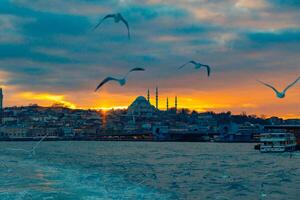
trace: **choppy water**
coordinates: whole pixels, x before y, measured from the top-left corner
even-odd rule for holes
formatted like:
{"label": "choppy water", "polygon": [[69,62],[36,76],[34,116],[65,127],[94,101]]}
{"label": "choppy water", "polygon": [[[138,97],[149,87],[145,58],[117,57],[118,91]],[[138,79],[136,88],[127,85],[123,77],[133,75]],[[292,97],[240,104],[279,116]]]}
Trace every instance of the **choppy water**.
{"label": "choppy water", "polygon": [[59,199],[64,200],[130,199],[215,199],[222,200],[247,199],[251,200],[260,199],[298,199],[300,192],[300,152],[294,152],[291,158],[289,153],[277,154],[262,154],[253,149],[253,144],[227,144],[205,143],[170,143],[136,142],[43,142],[34,156],[30,156],[25,152],[8,150],[8,148],[20,148],[29,149],[35,144],[30,142],[0,142],[0,200],[7,200],[17,199],[24,200],[30,199],[43,200]]}

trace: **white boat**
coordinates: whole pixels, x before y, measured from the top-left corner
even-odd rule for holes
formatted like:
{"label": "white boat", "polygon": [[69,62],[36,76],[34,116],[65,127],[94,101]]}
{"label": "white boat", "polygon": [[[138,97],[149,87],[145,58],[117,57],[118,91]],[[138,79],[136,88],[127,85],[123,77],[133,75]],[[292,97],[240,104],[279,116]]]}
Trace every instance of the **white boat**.
{"label": "white boat", "polygon": [[282,132],[278,133],[264,133],[260,135],[260,143],[261,141],[260,148],[260,152],[276,152],[295,151],[296,149],[296,145],[297,145],[296,141],[296,137],[291,133],[287,133]]}

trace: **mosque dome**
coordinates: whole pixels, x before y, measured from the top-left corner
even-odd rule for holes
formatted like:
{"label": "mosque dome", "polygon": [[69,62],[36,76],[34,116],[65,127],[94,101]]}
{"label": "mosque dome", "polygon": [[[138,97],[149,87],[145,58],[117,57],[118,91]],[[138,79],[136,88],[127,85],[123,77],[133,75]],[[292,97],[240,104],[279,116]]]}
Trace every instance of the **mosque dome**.
{"label": "mosque dome", "polygon": [[146,101],[148,102],[144,96],[138,96],[135,101],[141,101],[139,102]]}
{"label": "mosque dome", "polygon": [[138,96],[128,108],[128,114],[143,115],[149,115],[147,114],[155,112],[155,107],[150,104],[145,97],[141,96]]}

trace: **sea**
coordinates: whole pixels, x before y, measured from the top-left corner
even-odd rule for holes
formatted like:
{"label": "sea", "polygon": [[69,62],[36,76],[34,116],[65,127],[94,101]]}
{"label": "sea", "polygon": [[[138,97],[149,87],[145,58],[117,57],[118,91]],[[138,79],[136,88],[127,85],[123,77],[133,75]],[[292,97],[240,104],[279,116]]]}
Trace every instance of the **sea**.
{"label": "sea", "polygon": [[295,200],[300,198],[300,152],[286,153],[261,153],[254,149],[254,144],[240,143],[209,143],[167,142],[143,142],[57,141],[43,141],[33,154],[18,149],[30,150],[36,143],[32,142],[0,142],[0,200],[91,200],[114,199],[147,199],[152,200],[157,199],[161,200],[187,199],[240,200],[261,200]]}

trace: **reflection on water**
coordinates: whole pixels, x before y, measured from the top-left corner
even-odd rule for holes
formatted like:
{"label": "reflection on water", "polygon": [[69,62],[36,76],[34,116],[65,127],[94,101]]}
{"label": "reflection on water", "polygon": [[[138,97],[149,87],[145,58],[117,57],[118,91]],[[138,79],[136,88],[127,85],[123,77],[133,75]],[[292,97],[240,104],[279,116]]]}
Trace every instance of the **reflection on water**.
{"label": "reflection on water", "polygon": [[257,151],[253,150],[253,144],[227,144],[205,143],[180,143],[126,142],[43,142],[36,151],[36,155],[32,157],[23,152],[10,151],[9,148],[30,148],[34,143],[26,142],[10,143],[2,142],[0,149],[0,200],[18,199],[126,199],[235,199],[295,199],[300,193],[299,189],[300,179],[300,152],[295,152],[291,159],[288,153],[278,154],[262,154]]}

